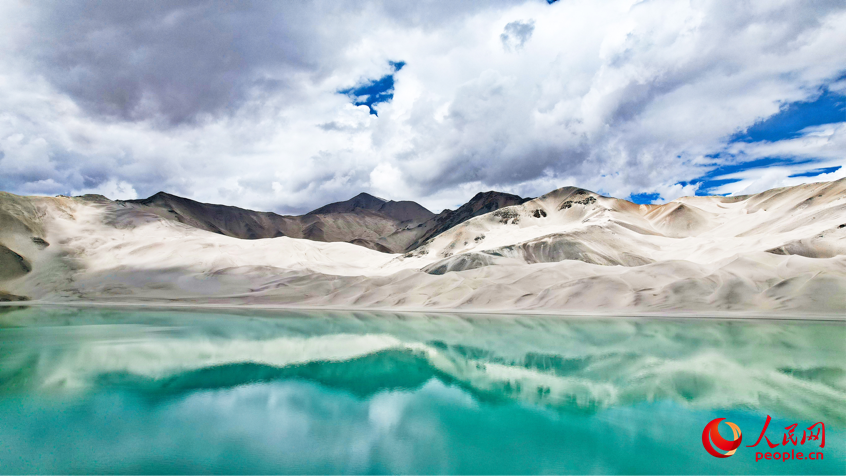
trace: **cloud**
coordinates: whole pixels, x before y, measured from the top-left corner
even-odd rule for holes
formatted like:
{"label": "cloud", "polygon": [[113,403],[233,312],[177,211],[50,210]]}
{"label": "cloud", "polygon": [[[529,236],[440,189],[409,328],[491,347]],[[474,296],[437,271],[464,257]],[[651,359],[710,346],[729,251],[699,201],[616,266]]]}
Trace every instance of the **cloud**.
{"label": "cloud", "polygon": [[828,90],[840,95],[846,95],[846,78],[842,78],[828,85]]}
{"label": "cloud", "polygon": [[507,24],[506,25],[503,32],[500,36],[500,39],[506,51],[510,51],[522,48],[525,43],[530,39],[534,30],[534,20],[529,20],[525,21],[514,21]]}
{"label": "cloud", "polygon": [[[434,210],[459,205],[480,190],[495,189],[534,197],[564,185],[576,185],[621,197],[639,193],[658,193],[662,201],[701,191],[696,180],[727,164],[737,165],[767,157],[789,157],[771,183],[819,180],[823,177],[795,177],[796,173],[844,164],[839,128],[828,123],[788,137],[738,143],[733,138],[800,102],[842,95],[846,60],[846,9],[841,1],[752,1],[704,0],[700,2],[606,0],[484,2],[316,2],[152,2],[123,4],[76,1],[45,3],[1,2],[0,23],[6,39],[0,47],[0,188],[11,192],[54,194],[89,190],[145,196],[163,190],[205,201],[287,213],[303,212],[366,190],[396,199],[414,199]],[[354,90],[390,75],[390,101],[368,103],[338,92]],[[760,188],[749,173],[722,193]],[[389,62],[406,62],[400,70]]]}
{"label": "cloud", "polygon": [[66,94],[89,113],[122,120],[158,119],[171,125],[202,120],[217,114],[228,114],[252,101],[261,101],[273,94],[297,95],[298,75],[310,75],[319,80],[325,68],[331,69],[340,51],[332,44],[344,37],[345,29],[342,23],[316,36],[302,27],[316,24],[321,15],[334,16],[344,13],[325,2],[313,9],[297,3],[159,2],[119,4],[87,1],[45,3],[31,25],[35,33],[25,38],[17,53],[36,57],[34,67],[60,91]]}
{"label": "cloud", "polygon": [[803,183],[837,180],[846,177],[846,122],[808,127],[800,132],[800,137],[772,142],[763,141],[755,143],[736,143],[726,150],[733,158],[748,162],[774,157],[782,159],[779,164],[763,168],[754,168],[721,175],[717,179],[731,181],[716,188],[714,193],[737,195],[757,193],[772,188],[797,185]]}
{"label": "cloud", "polygon": [[404,178],[400,170],[388,163],[380,163],[370,172],[370,188],[377,194],[390,197],[401,196],[408,187],[404,182]]}
{"label": "cloud", "polygon": [[115,179],[111,179],[96,186],[97,187],[86,189],[73,191],[71,195],[97,194],[106,196],[115,199],[120,199],[127,200],[139,198],[137,193],[131,184],[125,181],[119,181]]}

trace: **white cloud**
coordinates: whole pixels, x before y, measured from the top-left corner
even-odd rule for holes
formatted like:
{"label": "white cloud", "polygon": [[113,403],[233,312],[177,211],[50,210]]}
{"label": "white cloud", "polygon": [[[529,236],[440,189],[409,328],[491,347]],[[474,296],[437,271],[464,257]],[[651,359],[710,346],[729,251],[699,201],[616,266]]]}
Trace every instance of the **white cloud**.
{"label": "white cloud", "polygon": [[[744,143],[737,143],[728,148],[729,153],[747,160],[754,160],[768,158],[797,159],[797,163],[789,166],[780,165],[750,169],[739,172],[722,175],[718,179],[729,179],[737,181],[715,188],[714,193],[738,195],[757,193],[773,188],[797,185],[801,183],[831,181],[846,177],[846,122],[806,128],[798,138],[772,142]],[[820,169],[841,167],[832,172],[809,176],[792,176],[808,172],[815,173]],[[801,159],[815,159],[810,161]]]}
{"label": "white cloud", "polygon": [[115,179],[111,179],[93,188],[78,190],[74,190],[71,194],[75,196],[87,194],[96,194],[103,195],[109,198],[115,199],[129,200],[139,198],[137,193],[131,184],[125,181],[119,181]]}
{"label": "white cloud", "polygon": [[[206,33],[180,24],[176,5],[157,2],[133,18],[86,14],[82,4],[62,3],[63,21],[55,24],[49,8],[7,2],[0,5],[0,25],[8,39],[0,49],[0,188],[19,193],[64,193],[87,190],[148,195],[162,189],[201,200],[283,212],[302,212],[367,190],[394,199],[415,199],[434,210],[458,205],[480,190],[493,189],[535,196],[565,185],[577,185],[617,196],[658,191],[665,200],[693,193],[695,187],[676,185],[703,175],[711,154],[723,152],[717,162],[778,155],[842,163],[842,132],[806,131],[802,138],[774,143],[727,145],[727,137],[778,112],[783,104],[816,97],[821,86],[842,77],[846,56],[846,8],[841,1],[781,1],[569,0],[550,5],[535,0],[508,4],[458,3],[447,9],[435,5],[368,2],[338,6],[330,2],[276,6],[253,12],[211,9],[209,20],[241,35],[236,43],[214,43],[214,48],[192,48]],[[394,101],[378,105],[378,119],[337,91],[389,73],[388,60],[408,63],[395,77]],[[746,175],[740,185],[723,187],[729,193],[820,177],[790,178],[800,167],[771,168],[767,179]],[[94,91],[55,77],[66,67],[109,88]],[[71,54],[55,64],[45,60],[43,45],[61,39]],[[508,26],[535,20],[524,41]],[[202,80],[211,83],[202,95],[191,89]],[[91,59],[114,61],[125,68],[109,68]],[[121,40],[116,51],[99,34]],[[506,32],[511,51],[502,48]]]}
{"label": "white cloud", "polygon": [[369,186],[376,194],[388,197],[393,197],[402,196],[408,187],[401,171],[389,163],[380,163],[370,172],[370,181]]}

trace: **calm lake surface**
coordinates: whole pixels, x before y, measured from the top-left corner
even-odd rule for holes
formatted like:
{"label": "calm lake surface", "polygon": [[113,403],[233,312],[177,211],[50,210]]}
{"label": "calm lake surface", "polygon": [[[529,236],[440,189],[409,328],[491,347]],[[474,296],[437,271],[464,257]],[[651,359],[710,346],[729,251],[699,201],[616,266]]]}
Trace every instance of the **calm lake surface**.
{"label": "calm lake surface", "polygon": [[[846,474],[846,327],[845,322],[682,319],[580,318],[350,312],[191,311],[28,307],[0,309],[0,473],[674,473]],[[825,425],[825,449],[817,441],[795,446],[788,442],[787,451],[823,451],[823,461],[755,461],[755,451],[769,451],[765,440],[753,448],[768,415],[773,417],[765,436],[781,444],[786,427],[796,422],[799,440],[803,430],[821,420]],[[715,459],[703,449],[702,432],[707,422],[723,416],[743,430],[743,446],[730,458]],[[732,438],[726,424],[722,435]]]}

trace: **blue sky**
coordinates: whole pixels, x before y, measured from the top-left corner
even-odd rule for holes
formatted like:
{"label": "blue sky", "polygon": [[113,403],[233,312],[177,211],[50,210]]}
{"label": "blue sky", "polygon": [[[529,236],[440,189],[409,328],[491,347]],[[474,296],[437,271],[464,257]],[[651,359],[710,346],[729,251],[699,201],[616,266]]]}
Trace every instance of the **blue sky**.
{"label": "blue sky", "polygon": [[349,96],[354,106],[368,106],[370,114],[378,116],[375,106],[380,103],[389,102],[393,99],[394,83],[394,74],[402,69],[405,65],[403,61],[395,62],[389,62],[392,72],[374,80],[368,80],[358,86],[340,90],[339,93]]}
{"label": "blue sky", "polygon": [[[781,106],[779,112],[733,135],[727,140],[727,144],[763,142],[777,142],[801,137],[803,131],[810,127],[846,122],[846,95],[831,91],[824,85],[819,96],[811,100],[788,103]],[[726,156],[722,154],[712,154],[714,162],[706,167],[711,169],[701,176],[689,181],[682,181],[681,185],[696,184],[699,188],[695,191],[698,196],[720,194],[715,189],[723,185],[739,182],[738,178],[724,178],[727,176],[748,171],[763,170],[775,166],[786,166],[799,168],[803,171],[788,176],[792,178],[799,177],[811,178],[841,170],[841,165],[815,167],[815,165],[826,161],[813,158],[794,158],[787,156],[775,156],[724,164]],[[628,198],[635,203],[652,203],[661,199],[660,193],[634,193]],[[728,154],[729,159],[738,159]],[[841,81],[845,78],[841,77],[837,81]]]}

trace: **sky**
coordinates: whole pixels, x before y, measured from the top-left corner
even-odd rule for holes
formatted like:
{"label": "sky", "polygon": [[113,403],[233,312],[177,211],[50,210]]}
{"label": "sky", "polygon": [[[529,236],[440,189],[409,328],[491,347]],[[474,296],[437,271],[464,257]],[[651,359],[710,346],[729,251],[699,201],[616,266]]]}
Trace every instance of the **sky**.
{"label": "sky", "polygon": [[363,1],[249,2],[6,0],[0,8],[0,190],[25,195],[101,193],[113,199],[141,198],[163,191],[207,202],[296,214],[364,192],[389,199],[417,201],[433,211],[459,206],[480,191],[495,190],[535,197],[569,184],[632,201],[661,203],[686,195],[755,193],[776,187],[846,178],[846,4],[841,0],[621,0]]}

